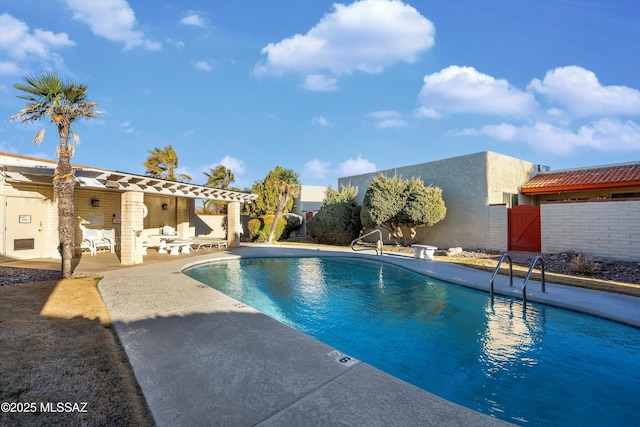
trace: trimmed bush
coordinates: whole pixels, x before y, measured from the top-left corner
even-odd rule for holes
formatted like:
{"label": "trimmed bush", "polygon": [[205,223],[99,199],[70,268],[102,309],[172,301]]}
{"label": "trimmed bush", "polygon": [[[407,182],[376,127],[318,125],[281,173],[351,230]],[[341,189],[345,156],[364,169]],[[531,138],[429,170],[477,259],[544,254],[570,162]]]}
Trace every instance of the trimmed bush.
{"label": "trimmed bush", "polygon": [[[267,242],[269,237],[270,230],[274,219],[274,215],[264,215],[257,218],[253,218],[248,222],[247,227],[250,239],[256,242]],[[274,239],[277,240],[281,237],[287,224],[286,219],[280,218],[275,230]]]}
{"label": "trimmed bush", "polygon": [[360,213],[361,207],[357,201],[357,188],[351,187],[342,187],[339,192],[329,187],[326,193],[326,198],[319,212],[307,222],[307,233],[316,241],[320,243],[338,245],[348,245],[353,240],[358,237],[362,226],[360,218]]}

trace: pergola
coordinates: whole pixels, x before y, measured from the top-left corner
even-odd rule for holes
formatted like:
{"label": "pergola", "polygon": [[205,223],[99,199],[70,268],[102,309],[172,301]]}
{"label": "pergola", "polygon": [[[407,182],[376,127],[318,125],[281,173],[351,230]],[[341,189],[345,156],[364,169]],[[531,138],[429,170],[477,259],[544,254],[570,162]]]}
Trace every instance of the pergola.
{"label": "pergola", "polygon": [[[142,240],[138,238],[144,229],[144,194],[171,196],[178,198],[213,200],[229,202],[227,227],[229,246],[238,246],[242,228],[240,220],[240,205],[255,200],[258,195],[207,187],[189,183],[172,181],[129,173],[74,165],[75,178],[78,188],[119,193],[121,210],[120,238],[121,260],[122,264],[133,264],[142,263]],[[48,162],[37,165],[19,165],[5,164],[1,166],[0,175],[9,183],[16,183],[52,186],[55,169],[55,162]],[[183,234],[188,233],[189,221],[183,217],[183,224],[178,223],[178,233]]]}

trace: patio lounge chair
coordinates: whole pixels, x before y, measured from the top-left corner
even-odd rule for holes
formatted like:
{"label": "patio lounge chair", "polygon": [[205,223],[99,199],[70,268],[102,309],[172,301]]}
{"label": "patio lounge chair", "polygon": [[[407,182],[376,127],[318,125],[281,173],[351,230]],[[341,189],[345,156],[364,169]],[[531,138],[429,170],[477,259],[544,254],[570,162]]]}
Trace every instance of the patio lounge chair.
{"label": "patio lounge chair", "polygon": [[215,239],[199,238],[195,237],[197,238],[192,238],[192,243],[191,245],[192,249],[197,250],[204,248],[211,250],[215,245],[219,250],[223,247],[228,247],[226,240],[222,239]]}
{"label": "patio lounge chair", "polygon": [[94,229],[83,229],[83,242],[88,241],[93,247],[93,254],[96,254],[99,248],[109,248],[113,253],[113,248],[112,243],[101,235],[100,230]]}

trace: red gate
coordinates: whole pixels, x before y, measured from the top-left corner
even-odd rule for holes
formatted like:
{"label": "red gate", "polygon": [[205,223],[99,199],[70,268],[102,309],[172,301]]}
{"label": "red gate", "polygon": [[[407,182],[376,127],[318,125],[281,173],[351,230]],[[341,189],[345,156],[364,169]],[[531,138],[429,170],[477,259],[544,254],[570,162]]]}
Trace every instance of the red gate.
{"label": "red gate", "polygon": [[508,223],[509,245],[509,250],[520,251],[541,252],[541,235],[540,208],[529,205],[520,205],[508,210]]}

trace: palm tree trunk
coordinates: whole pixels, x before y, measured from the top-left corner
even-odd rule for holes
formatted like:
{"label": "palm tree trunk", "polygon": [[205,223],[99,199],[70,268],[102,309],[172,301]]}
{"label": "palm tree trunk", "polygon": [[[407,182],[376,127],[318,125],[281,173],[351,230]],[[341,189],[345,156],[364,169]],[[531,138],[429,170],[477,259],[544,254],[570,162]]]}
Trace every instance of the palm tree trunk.
{"label": "palm tree trunk", "polygon": [[72,260],[74,252],[74,189],[75,185],[74,176],[74,171],[70,163],[71,153],[67,144],[69,132],[68,128],[65,129],[59,128],[59,133],[61,141],[58,156],[59,157],[58,164],[54,178],[54,187],[56,191],[58,210],[58,220],[59,248],[62,260],[62,278],[69,278],[72,274]]}
{"label": "palm tree trunk", "polygon": [[268,240],[268,244],[272,244],[276,228],[280,218],[281,218],[289,195],[281,195],[279,201],[274,217],[271,227]]}

